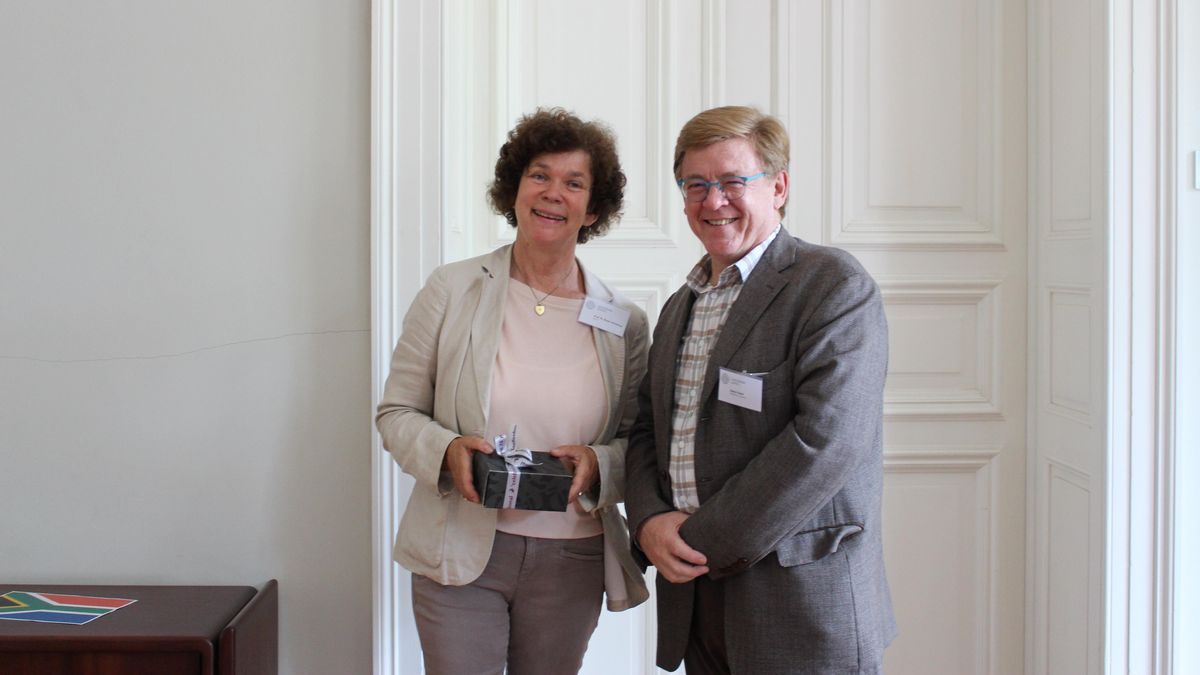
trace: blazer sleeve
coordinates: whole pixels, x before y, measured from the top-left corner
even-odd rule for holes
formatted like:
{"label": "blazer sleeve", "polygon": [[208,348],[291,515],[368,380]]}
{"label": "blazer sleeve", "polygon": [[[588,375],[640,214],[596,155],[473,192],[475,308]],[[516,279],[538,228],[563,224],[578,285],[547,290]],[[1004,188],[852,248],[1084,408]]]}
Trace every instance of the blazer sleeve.
{"label": "blazer sleeve", "polygon": [[625,464],[629,433],[634,423],[638,410],[637,391],[647,367],[648,345],[648,323],[645,313],[639,308],[633,305],[626,334],[625,359],[621,381],[620,406],[620,420],[615,436],[607,443],[590,445],[597,457],[600,478],[599,489],[595,505],[585,504],[593,509],[611,507],[623,501],[625,492]]}
{"label": "blazer sleeve", "polygon": [[446,276],[440,268],[434,272],[414,300],[403,321],[402,332],[394,351],[382,398],[377,408],[376,423],[384,446],[403,470],[418,481],[435,486],[444,497],[453,488],[447,471],[443,476],[442,465],[446,448],[459,434],[447,428],[434,419],[435,388],[437,384],[439,347],[450,297]]}
{"label": "blazer sleeve", "polygon": [[818,305],[814,315],[800,328],[792,377],[795,415],[737,474],[733,475],[681,526],[680,533],[690,545],[708,556],[711,577],[715,579],[742,571],[771,553],[784,538],[794,534],[843,488],[850,476],[880,451],[877,437],[882,414],[882,392],[887,366],[887,331],[880,291],[867,274],[859,272],[839,282]]}

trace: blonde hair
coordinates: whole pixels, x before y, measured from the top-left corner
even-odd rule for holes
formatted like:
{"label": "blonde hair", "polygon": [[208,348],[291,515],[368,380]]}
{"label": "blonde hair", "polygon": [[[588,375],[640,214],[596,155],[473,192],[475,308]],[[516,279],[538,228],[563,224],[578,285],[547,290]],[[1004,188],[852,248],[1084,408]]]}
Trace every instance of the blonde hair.
{"label": "blonde hair", "polygon": [[[756,108],[745,106],[725,106],[706,110],[696,115],[683,126],[677,139],[674,153],[673,174],[678,181],[684,155],[688,150],[705,147],[734,138],[745,138],[755,150],[765,172],[772,177],[787,168],[790,154],[789,139],[785,128],[777,118],[763,113]],[[785,213],[786,201],[779,209],[780,216]]]}

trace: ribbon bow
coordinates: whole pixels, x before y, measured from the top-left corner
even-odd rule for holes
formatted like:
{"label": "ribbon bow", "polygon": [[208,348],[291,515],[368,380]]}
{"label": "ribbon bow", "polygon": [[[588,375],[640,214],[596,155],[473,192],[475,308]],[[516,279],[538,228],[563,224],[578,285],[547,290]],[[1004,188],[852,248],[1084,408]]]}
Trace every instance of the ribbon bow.
{"label": "ribbon bow", "polygon": [[528,448],[519,448],[517,442],[517,428],[515,424],[509,436],[501,434],[494,437],[495,453],[505,460],[507,477],[501,508],[512,509],[517,507],[517,499],[521,477],[520,469],[524,467],[541,465],[533,460],[533,451]]}
{"label": "ribbon bow", "polygon": [[509,435],[501,434],[494,437],[495,453],[502,457],[510,469],[518,469],[528,466],[536,466],[541,464],[533,461],[533,451],[528,448],[518,448],[517,441],[517,428],[515,424]]}

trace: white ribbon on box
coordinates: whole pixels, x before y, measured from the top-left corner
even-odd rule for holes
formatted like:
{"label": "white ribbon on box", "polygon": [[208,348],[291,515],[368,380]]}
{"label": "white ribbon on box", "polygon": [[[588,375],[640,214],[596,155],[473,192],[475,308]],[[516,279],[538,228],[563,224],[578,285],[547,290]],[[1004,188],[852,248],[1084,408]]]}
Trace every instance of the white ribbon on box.
{"label": "white ribbon on box", "polygon": [[528,466],[536,466],[541,464],[533,461],[533,451],[528,448],[517,448],[517,428],[514,424],[510,435],[501,434],[494,437],[495,452],[504,459],[506,465],[507,479],[504,497],[501,508],[515,509],[521,476],[520,468]]}

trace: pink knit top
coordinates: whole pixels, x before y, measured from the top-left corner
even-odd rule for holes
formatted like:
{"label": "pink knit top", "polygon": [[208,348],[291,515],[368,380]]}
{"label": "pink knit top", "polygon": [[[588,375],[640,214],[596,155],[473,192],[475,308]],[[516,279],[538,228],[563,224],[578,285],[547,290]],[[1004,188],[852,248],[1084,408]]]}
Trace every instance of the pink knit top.
{"label": "pink knit top", "polygon": [[[487,434],[488,441],[517,425],[519,446],[545,452],[559,445],[588,445],[596,440],[607,417],[607,399],[591,328],[577,320],[584,300],[549,296],[543,302],[546,312],[539,317],[534,311],[535,299],[528,285],[510,277],[497,355],[492,378]],[[603,533],[600,521],[582,511],[577,503],[569,505],[565,513],[500,509],[496,529],[507,533],[541,538],[568,539],[594,536]]]}

